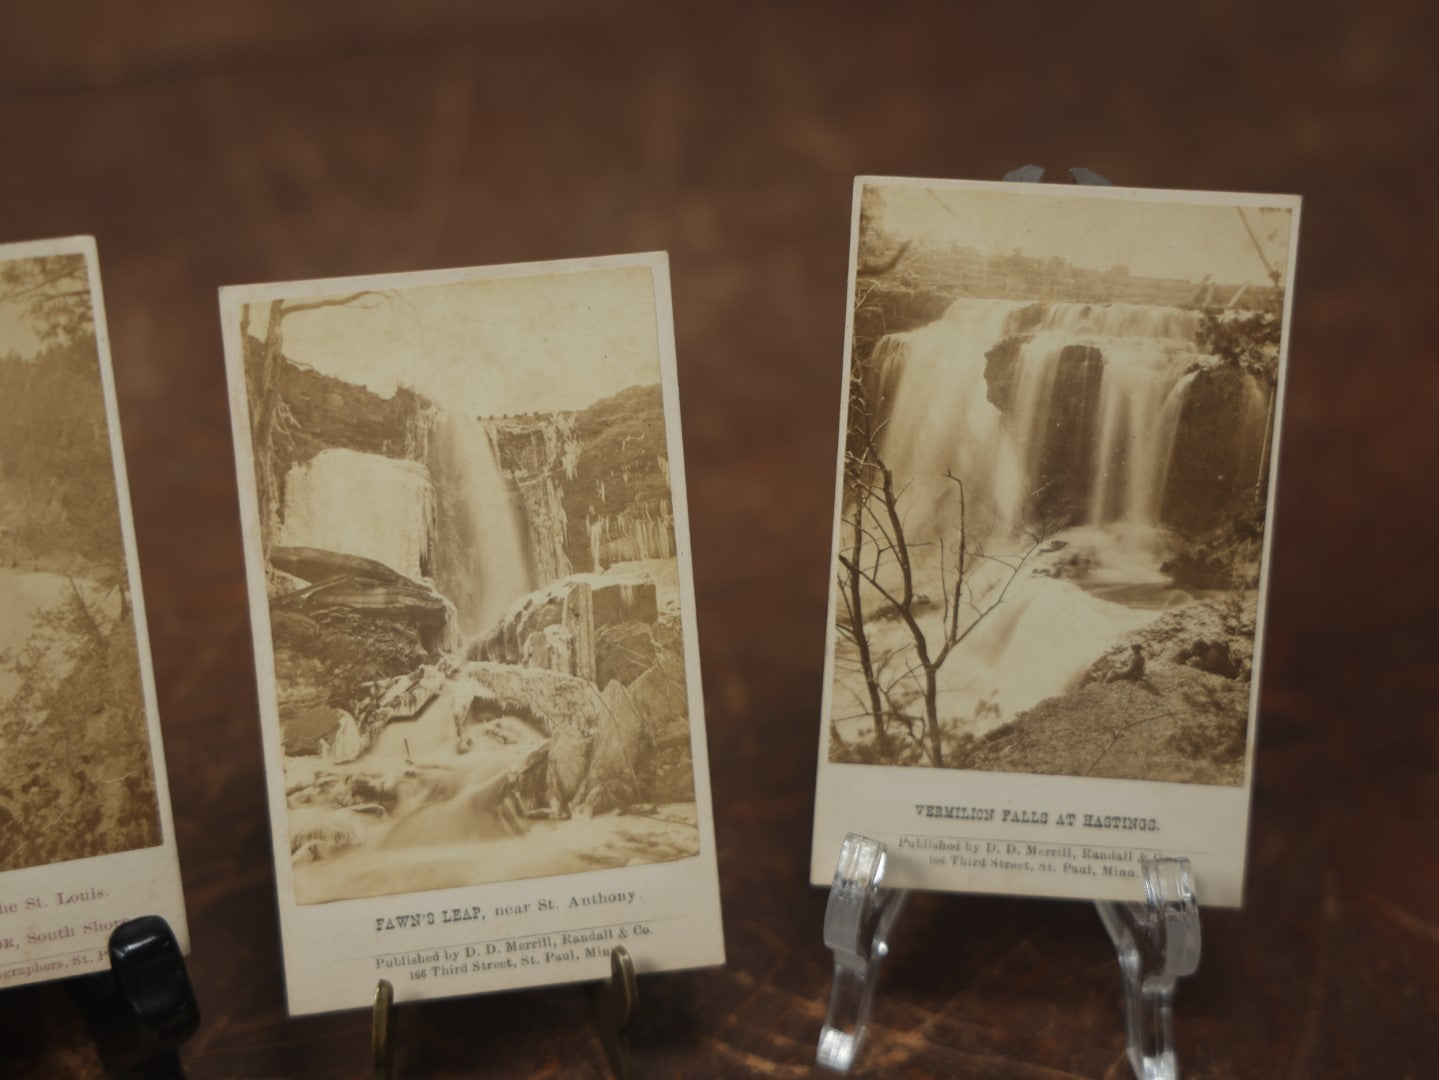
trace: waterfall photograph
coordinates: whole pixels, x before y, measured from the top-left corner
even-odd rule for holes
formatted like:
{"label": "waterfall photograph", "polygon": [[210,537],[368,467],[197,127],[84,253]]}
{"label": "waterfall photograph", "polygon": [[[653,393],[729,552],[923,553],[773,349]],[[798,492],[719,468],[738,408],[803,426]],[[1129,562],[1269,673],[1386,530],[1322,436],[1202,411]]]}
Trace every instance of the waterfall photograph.
{"label": "waterfall photograph", "polygon": [[542,265],[344,282],[278,286],[233,308],[241,359],[230,368],[240,462],[253,597],[264,591],[256,634],[268,728],[267,753],[279,752],[287,844],[295,903],[304,905],[679,860],[700,852],[684,613],[670,461],[675,414],[661,360],[654,270],[649,263],[549,270]]}
{"label": "waterfall photograph", "polygon": [[117,473],[118,446],[101,366],[108,363],[97,331],[89,263],[81,242],[0,247],[0,872],[152,847],[161,844],[161,822],[142,673],[135,593],[122,525],[123,473]]}
{"label": "waterfall photograph", "polygon": [[1245,784],[1275,438],[1292,221],[1287,207],[1186,193],[1078,193],[1051,185],[972,185],[876,180],[859,184],[846,400],[837,510],[827,754],[829,762],[1149,780],[1238,787]]}

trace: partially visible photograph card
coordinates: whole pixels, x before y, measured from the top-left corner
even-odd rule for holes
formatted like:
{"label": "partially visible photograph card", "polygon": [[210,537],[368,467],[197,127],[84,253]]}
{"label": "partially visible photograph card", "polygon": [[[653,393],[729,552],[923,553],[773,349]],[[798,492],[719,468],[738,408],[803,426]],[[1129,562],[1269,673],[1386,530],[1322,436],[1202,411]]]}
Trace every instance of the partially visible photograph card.
{"label": "partially visible photograph card", "polygon": [[613,946],[625,945],[640,973],[722,964],[723,951],[695,618],[667,256],[646,255],[230,288],[221,291],[290,1012],[298,1014],[369,1005],[379,978],[389,979],[399,1001],[607,978]]}
{"label": "partially visible photograph card", "polygon": [[91,237],[0,245],[0,989],[108,969],[108,935],[120,923],[144,915],[162,915],[187,951],[188,939],[95,243]]}
{"label": "partially visible photograph card", "polygon": [[1242,896],[1274,487],[1300,202],[1297,197],[865,177],[855,183],[831,599],[810,880],[830,884],[844,835],[857,831],[887,844],[890,885],[923,889],[1098,899],[1140,899],[1143,853],[1190,857],[1202,905],[1239,906]]}

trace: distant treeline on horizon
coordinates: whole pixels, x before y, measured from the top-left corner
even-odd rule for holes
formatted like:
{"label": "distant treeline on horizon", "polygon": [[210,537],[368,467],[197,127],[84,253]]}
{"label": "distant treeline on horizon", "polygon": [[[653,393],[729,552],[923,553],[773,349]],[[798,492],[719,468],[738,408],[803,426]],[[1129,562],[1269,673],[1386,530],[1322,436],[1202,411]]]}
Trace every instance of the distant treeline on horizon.
{"label": "distant treeline on horizon", "polygon": [[1272,311],[1281,306],[1284,290],[1278,286],[1135,276],[1122,264],[1103,271],[1077,266],[1058,256],[1044,258],[1027,256],[1020,253],[988,254],[969,247],[927,246],[907,251],[894,267],[892,278],[909,281],[914,287],[961,296],[992,299],[1045,299],[1089,303],[1126,303],[1185,308],[1235,308],[1248,311]]}

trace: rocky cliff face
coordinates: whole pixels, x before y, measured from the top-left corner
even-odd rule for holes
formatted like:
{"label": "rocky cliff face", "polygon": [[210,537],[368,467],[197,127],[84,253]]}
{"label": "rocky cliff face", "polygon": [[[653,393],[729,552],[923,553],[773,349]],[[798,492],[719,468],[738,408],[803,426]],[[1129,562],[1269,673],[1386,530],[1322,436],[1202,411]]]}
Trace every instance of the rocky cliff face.
{"label": "rocky cliff face", "polygon": [[568,545],[569,529],[568,516],[561,493],[566,474],[566,461],[574,454],[571,413],[557,413],[510,420],[489,421],[487,425],[503,472],[517,487],[537,583],[542,585],[569,574],[573,566]]}
{"label": "rocky cliff face", "polygon": [[895,280],[869,284],[861,289],[854,315],[853,346],[857,356],[864,357],[887,335],[917,328],[939,319],[959,294],[958,290],[937,289]]}
{"label": "rocky cliff face", "polygon": [[518,487],[542,587],[519,603],[472,653],[472,658],[546,670],[583,680],[599,691],[606,721],[594,731],[583,796],[583,804],[593,814],[638,803],[683,802],[694,797],[683,644],[680,623],[668,457],[660,387],[633,387],[579,412],[488,421],[502,469]]}
{"label": "rocky cliff face", "polygon": [[268,507],[263,491],[261,512],[273,515],[267,574],[280,717],[287,753],[360,752],[369,727],[394,713],[380,701],[377,686],[413,672],[455,643],[455,608],[434,586],[437,496],[427,463],[437,410],[426,398],[402,388],[389,398],[283,359],[276,374],[277,404],[269,446],[276,489]]}
{"label": "rocky cliff face", "polygon": [[[390,398],[282,358],[276,374],[277,397],[282,406],[277,410],[277,436],[271,445],[275,476],[280,484],[273,513],[280,513],[285,501],[284,480],[293,466],[307,462],[326,449],[342,449],[389,458],[425,463],[436,409],[429,400],[401,386]],[[247,374],[255,384],[262,361],[260,344],[252,339],[246,342]]]}
{"label": "rocky cliff face", "polygon": [[[1243,780],[1256,601],[1254,593],[1228,601],[1200,600],[1173,610],[1115,643],[1093,663],[1073,691],[1046,700],[978,739],[962,738],[955,748],[955,765],[986,770],[1070,774],[1082,763],[1085,775],[1238,786]],[[1124,671],[1136,646],[1146,659],[1138,677],[1115,676]],[[1115,718],[1140,717],[1136,723]]]}
{"label": "rocky cliff face", "polygon": [[666,558],[674,556],[673,511],[669,489],[669,464],[660,386],[633,387],[576,413],[555,413],[488,421],[503,470],[519,489],[540,582],[553,581],[575,571],[595,571],[619,562]]}
{"label": "rocky cliff face", "polygon": [[1197,371],[1186,391],[1178,423],[1166,492],[1161,511],[1164,522],[1187,532],[1201,531],[1229,518],[1245,516],[1247,508],[1263,504],[1268,479],[1261,475],[1268,437],[1268,399],[1254,377],[1235,365],[1217,364]]}
{"label": "rocky cliff face", "polygon": [[[1083,344],[1064,345],[1059,356],[1047,422],[1041,431],[1019,435],[1029,441],[1027,467],[1035,500],[1050,521],[1074,520],[1082,517],[1089,499],[1099,434],[1098,421],[1101,382],[1104,371],[1104,356],[1098,348]],[[985,375],[989,400],[1008,417],[1014,413],[1019,375],[1018,356],[1028,338],[1021,334],[1007,338],[987,353]]]}
{"label": "rocky cliff face", "polygon": [[[390,818],[376,762],[394,756],[395,721],[420,741],[440,733],[424,754],[466,758],[497,752],[509,724],[528,725],[532,739],[495,793],[519,818],[693,800],[693,782],[663,410],[659,386],[632,388],[581,411],[500,418],[458,417],[405,390],[387,398],[287,363],[281,375],[277,474],[286,480],[270,553],[271,617],[285,748],[299,776],[317,768],[328,780],[295,788],[291,805],[316,808],[353,797],[371,827]],[[475,619],[497,549],[487,529],[495,513],[510,514],[525,579],[509,612]],[[299,831],[309,858],[337,845],[320,832]],[[340,792],[335,783],[372,772],[363,792]],[[456,604],[472,619],[462,643]],[[395,769],[411,757],[406,745]]]}
{"label": "rocky cliff face", "polygon": [[678,606],[676,573],[648,567],[641,571],[575,575],[550,584],[522,601],[487,640],[473,647],[472,659],[546,670],[583,680],[601,692],[615,728],[596,744],[593,769],[605,778],[589,807],[596,812],[636,802],[667,802],[688,800],[693,794],[683,642]]}
{"label": "rocky cliff face", "polygon": [[[1158,522],[1192,535],[1245,512],[1263,497],[1264,481],[1260,475],[1268,438],[1267,397],[1255,377],[1238,366],[1210,360],[1195,364],[1175,386],[1181,396],[1168,460],[1161,478]],[[1012,435],[1026,450],[1024,464],[1037,504],[1051,521],[1082,521],[1091,510],[1106,369],[1111,360],[1095,345],[1076,343],[1061,348],[1042,428]],[[1030,337],[1016,333],[986,352],[985,378],[989,400],[1013,424],[1021,374],[1021,353]],[[1122,443],[1114,449],[1113,470],[1126,467]],[[1135,417],[1130,423],[1158,422],[1151,418]]]}

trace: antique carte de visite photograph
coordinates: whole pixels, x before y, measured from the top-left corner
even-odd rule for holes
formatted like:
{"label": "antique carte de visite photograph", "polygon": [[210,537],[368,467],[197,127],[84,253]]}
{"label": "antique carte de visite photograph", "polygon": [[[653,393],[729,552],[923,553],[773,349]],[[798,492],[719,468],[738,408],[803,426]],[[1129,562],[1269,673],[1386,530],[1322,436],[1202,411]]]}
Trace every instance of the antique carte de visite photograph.
{"label": "antique carte de visite photograph", "polygon": [[105,969],[109,931],[127,919],[149,914],[164,916],[185,948],[186,928],[95,245],[89,236],[0,246],[0,989]]}
{"label": "antique carte de visite photograph", "polygon": [[854,830],[887,843],[893,885],[1046,896],[1139,898],[1143,852],[1189,856],[1201,904],[1235,907],[1241,902],[1269,544],[1299,208],[1297,197],[1024,184],[861,178],[855,185],[846,357],[812,881],[828,884],[844,833]]}
{"label": "antique carte de visite photograph", "polygon": [[363,1005],[384,976],[402,1000],[607,977],[613,946],[625,945],[641,972],[723,963],[666,256],[646,255],[230,288],[221,291],[290,1007],[294,1014]]}

